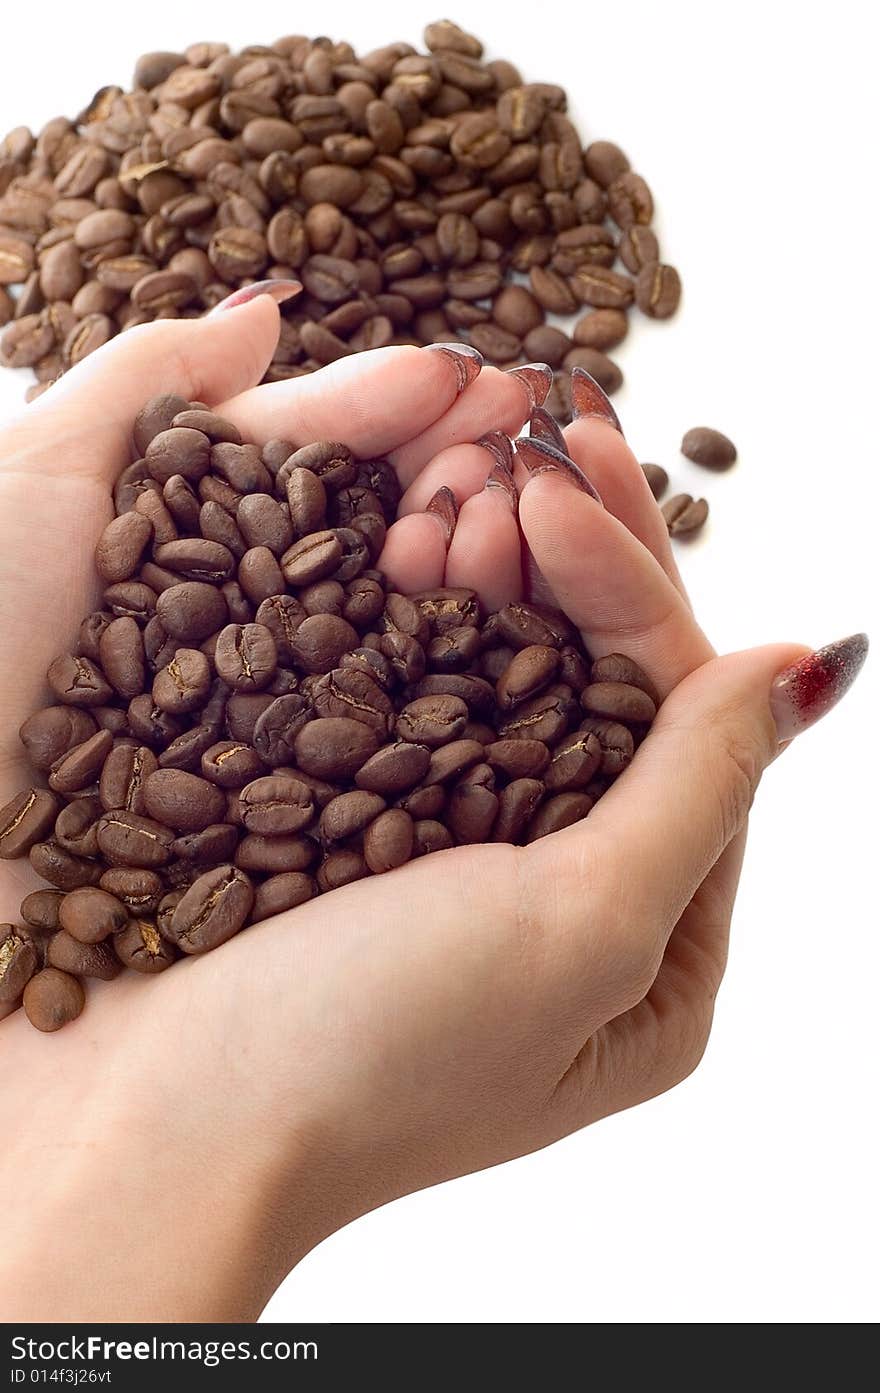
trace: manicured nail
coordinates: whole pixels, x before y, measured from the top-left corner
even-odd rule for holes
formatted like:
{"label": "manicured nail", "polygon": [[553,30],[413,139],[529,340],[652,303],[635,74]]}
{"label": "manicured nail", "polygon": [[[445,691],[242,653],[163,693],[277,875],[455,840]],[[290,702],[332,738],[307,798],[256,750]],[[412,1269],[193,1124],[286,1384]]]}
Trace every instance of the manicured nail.
{"label": "manicured nail", "polygon": [[544,441],[522,436],[516,442],[516,453],[532,477],[547,473],[552,473],[564,478],[597,501],[601,506],[602,500],[598,492],[577,464],[564,453]]}
{"label": "manicured nail", "polygon": [[450,547],[458,516],[458,506],[454,493],[446,486],[441,486],[426,505],[425,511],[438,519],[444,529],[446,548]]}
{"label": "manicured nail", "polygon": [[453,363],[458,377],[458,393],[460,394],[478,377],[483,365],[483,357],[474,347],[461,343],[434,343],[426,346],[427,350],[441,353]]}
{"label": "manicured nail", "polygon": [[787,741],[816,722],[836,705],[851,687],[863,666],[869,646],[867,634],[860,633],[831,644],[806,656],[779,674],[771,686],[770,703],[780,742]]}
{"label": "manicured nail", "polygon": [[558,449],[562,452],[566,453],[566,442],[561,428],[552,414],[542,407],[538,407],[532,412],[529,423],[529,433],[532,438],[542,440]]}
{"label": "manicured nail", "polygon": [[531,409],[542,406],[548,395],[553,382],[553,372],[549,365],[542,363],[533,363],[505,370],[508,374],[517,378],[524,386],[529,398]]}
{"label": "manicured nail", "polygon": [[263,295],[267,295],[278,304],[283,303],[301,292],[303,286],[297,280],[268,279],[242,287],[220,301],[209,313],[214,314],[241,306]]}
{"label": "manicured nail", "polygon": [[510,473],[512,473],[514,461],[513,445],[509,437],[503,431],[492,431],[480,438],[476,443],[483,448],[489,451],[497,462]]}
{"label": "manicured nail", "polygon": [[583,369],[576,366],[571,371],[571,390],[572,410],[574,419],[593,417],[603,420],[614,427],[619,433],[624,434],[618,417],[606,394],[593,377]]}

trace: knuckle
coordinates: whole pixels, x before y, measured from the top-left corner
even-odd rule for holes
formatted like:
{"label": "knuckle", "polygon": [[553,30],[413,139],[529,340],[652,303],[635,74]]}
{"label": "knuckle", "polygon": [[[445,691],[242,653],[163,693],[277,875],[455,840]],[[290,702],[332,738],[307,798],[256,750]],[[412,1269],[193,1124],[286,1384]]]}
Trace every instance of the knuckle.
{"label": "knuckle", "polygon": [[719,756],[715,763],[715,784],[723,844],[727,844],[744,825],[748,817],[763,770],[763,759],[758,743],[743,732],[729,728],[722,735]]}

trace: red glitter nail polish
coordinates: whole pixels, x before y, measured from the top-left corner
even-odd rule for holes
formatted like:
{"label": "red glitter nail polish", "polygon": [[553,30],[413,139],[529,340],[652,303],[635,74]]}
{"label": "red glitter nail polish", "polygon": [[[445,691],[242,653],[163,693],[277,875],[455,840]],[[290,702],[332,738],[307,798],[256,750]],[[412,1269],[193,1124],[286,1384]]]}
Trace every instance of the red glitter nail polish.
{"label": "red glitter nail polish", "polygon": [[771,686],[770,705],[776,724],[780,742],[789,740],[816,722],[838,703],[854,682],[864,663],[869,646],[867,635],[860,633],[831,644],[806,656],[778,675]]}
{"label": "red glitter nail polish", "polygon": [[580,367],[573,367],[571,375],[571,389],[572,409],[574,420],[592,417],[600,419],[613,426],[618,432],[623,433],[619,419],[605,392],[590,374]]}
{"label": "red glitter nail polish", "polygon": [[441,486],[426,505],[425,511],[436,517],[443,527],[444,531],[447,551],[451,543],[458,516],[458,506],[454,493],[446,486]]}

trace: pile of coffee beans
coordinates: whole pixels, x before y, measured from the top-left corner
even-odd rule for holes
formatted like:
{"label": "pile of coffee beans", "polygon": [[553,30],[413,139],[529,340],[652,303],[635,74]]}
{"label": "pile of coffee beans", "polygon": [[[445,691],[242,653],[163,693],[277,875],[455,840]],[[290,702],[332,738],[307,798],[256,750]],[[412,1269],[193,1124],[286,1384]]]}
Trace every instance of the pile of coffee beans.
{"label": "pile of coffee beans", "polygon": [[[285,313],[269,381],[298,376],[355,351],[389,344],[465,340],[500,367],[541,360],[560,371],[547,405],[562,423],[570,420],[569,371],[579,364],[611,394],[622,384],[621,370],[606,354],[625,339],[631,306],[656,319],[673,314],[681,294],[678,273],[661,261],[650,188],[615,144],[601,140],[585,146],[566,112],[566,92],[553,82],[527,82],[507,60],[484,61],[481,41],[445,20],[426,27],[424,55],[407,43],[393,43],[358,57],[348,43],[294,36],[233,54],[225,44],[197,42],[182,53],[148,52],[136,64],[132,91],[104,86],[73,121],[55,117],[37,135],[19,126],[0,145],[0,325],[0,360],[35,369],[34,395],[122,329],[158,318],[199,316],[239,286],[264,278],[298,278],[306,291]],[[568,332],[546,316],[579,317]]]}
{"label": "pile of coffee beans", "polygon": [[181,955],[209,951],[252,923],[362,877],[394,870],[414,857],[468,843],[532,841],[582,819],[627,765],[655,714],[657,697],[647,676],[624,655],[590,660],[575,629],[558,611],[514,602],[487,616],[472,590],[443,588],[408,596],[393,591],[375,565],[400,498],[397,476],[385,460],[358,461],[342,443],[243,443],[235,426],[196,403],[165,395],[147,403],[133,425],[137,460],[122,472],[115,487],[115,515],[98,542],[95,563],[104,588],[101,608],[84,619],[74,649],[55,658],[47,672],[53,703],[26,719],[19,735],[40,779],[0,810],[0,858],[25,857],[50,887],[28,894],[21,906],[22,924],[0,926],[0,1003],[19,1000],[36,1028],[53,1031],[79,1014],[85,1002],[81,978],[112,978],[126,966],[148,974],[162,971]]}

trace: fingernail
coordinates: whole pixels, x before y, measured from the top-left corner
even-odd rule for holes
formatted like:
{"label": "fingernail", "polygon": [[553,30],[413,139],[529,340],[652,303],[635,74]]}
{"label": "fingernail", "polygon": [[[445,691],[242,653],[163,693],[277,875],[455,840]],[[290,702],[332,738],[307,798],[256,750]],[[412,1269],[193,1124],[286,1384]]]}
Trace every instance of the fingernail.
{"label": "fingernail", "polygon": [[787,741],[816,722],[836,705],[851,687],[863,666],[869,647],[868,635],[859,633],[824,647],[806,656],[779,674],[771,685],[770,704],[780,742]]}
{"label": "fingernail", "polygon": [[515,444],[516,452],[532,478],[547,473],[553,473],[560,477],[564,478],[597,501],[601,506],[602,500],[598,492],[577,464],[565,454],[546,442],[528,437],[520,437]]}
{"label": "fingernail", "polygon": [[450,547],[458,516],[458,506],[454,493],[446,486],[441,486],[429,501],[425,508],[426,512],[436,517],[444,529],[446,549]]}
{"label": "fingernail", "polygon": [[566,453],[566,442],[561,428],[552,414],[542,407],[538,407],[532,413],[529,423],[529,433],[532,438],[541,440],[553,446],[562,452]]}
{"label": "fingernail", "polygon": [[542,363],[533,363],[505,370],[508,374],[517,378],[524,386],[529,398],[531,409],[542,406],[548,395],[553,382],[553,373],[549,365]]}
{"label": "fingernail", "polygon": [[572,369],[571,384],[572,411],[574,419],[593,417],[603,420],[614,427],[618,432],[623,433],[619,418],[606,394],[593,377],[583,369],[577,366]]}
{"label": "fingernail", "polygon": [[480,438],[476,443],[491,453],[496,461],[509,472],[512,473],[514,461],[513,445],[510,439],[503,431],[492,431]]}
{"label": "fingernail", "polygon": [[283,303],[301,292],[302,284],[295,280],[270,279],[257,282],[240,288],[221,300],[209,313],[214,314],[241,306],[263,295],[267,295],[278,304]]}
{"label": "fingernail", "polygon": [[458,378],[458,393],[460,394],[478,377],[483,365],[482,355],[472,346],[460,343],[434,343],[426,346],[427,351],[440,352],[454,364]]}

